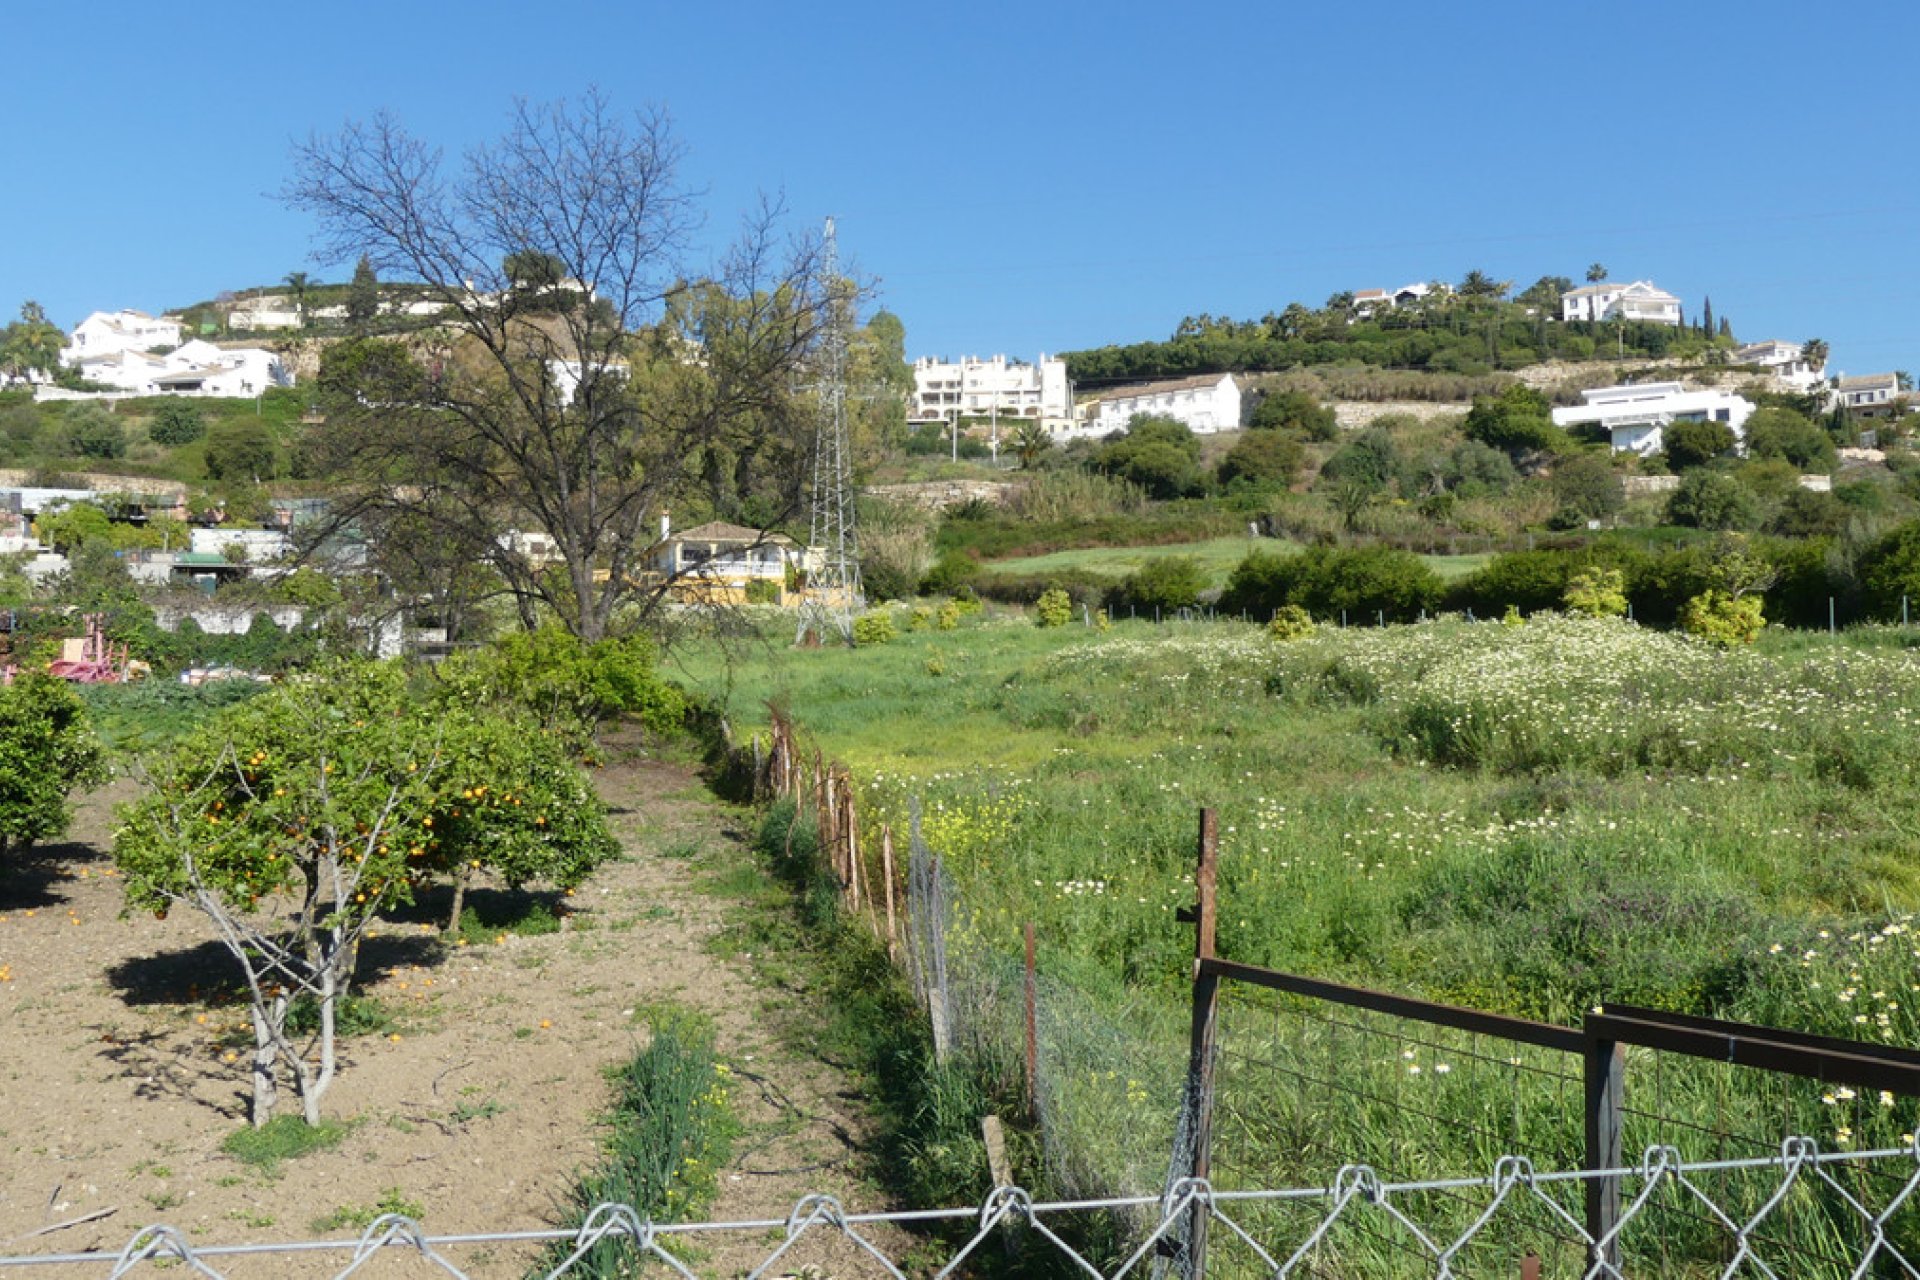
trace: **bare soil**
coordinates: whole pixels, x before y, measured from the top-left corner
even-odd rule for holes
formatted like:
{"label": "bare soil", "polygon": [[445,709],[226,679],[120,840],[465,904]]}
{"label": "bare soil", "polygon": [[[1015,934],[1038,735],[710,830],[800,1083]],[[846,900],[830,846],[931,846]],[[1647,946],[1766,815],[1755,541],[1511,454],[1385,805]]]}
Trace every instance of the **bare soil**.
{"label": "bare soil", "polygon": [[[715,803],[689,769],[616,748],[617,760],[597,776],[625,854],[564,900],[562,931],[446,948],[425,918],[384,928],[364,947],[359,989],[399,1015],[397,1033],[353,1038],[323,1111],[353,1126],[341,1144],[262,1172],[223,1152],[221,1142],[246,1123],[246,1091],[243,1006],[209,1000],[231,982],[231,965],[196,912],[120,917],[123,896],[108,856],[115,806],[135,793],[121,780],[82,799],[71,838],[0,875],[0,1257],[121,1249],[143,1225],[168,1223],[197,1245],[355,1236],[353,1227],[315,1228],[340,1209],[367,1209],[389,1191],[420,1206],[430,1234],[523,1230],[555,1225],[578,1171],[597,1162],[597,1121],[611,1101],[606,1074],[644,1045],[646,1009],[671,1000],[711,1013],[736,1080],[735,1108],[747,1128],[712,1215],[720,1219],[783,1217],[802,1193],[829,1192],[851,1208],[877,1208],[880,1192],[862,1177],[863,1107],[844,1073],[795,1049],[779,1028],[811,1015],[793,997],[756,976],[752,959],[712,946],[750,863],[738,817]],[[345,1253],[219,1259],[230,1277],[334,1275],[351,1260]],[[695,1250],[698,1271],[727,1277],[755,1266],[778,1238],[766,1232]],[[472,1276],[521,1276],[532,1253],[527,1247],[459,1246],[446,1255]],[[422,1260],[384,1257],[355,1274],[429,1274]],[[808,1247],[792,1263],[825,1262],[842,1275],[867,1270]],[[71,1276],[95,1271],[46,1265],[7,1274]]]}

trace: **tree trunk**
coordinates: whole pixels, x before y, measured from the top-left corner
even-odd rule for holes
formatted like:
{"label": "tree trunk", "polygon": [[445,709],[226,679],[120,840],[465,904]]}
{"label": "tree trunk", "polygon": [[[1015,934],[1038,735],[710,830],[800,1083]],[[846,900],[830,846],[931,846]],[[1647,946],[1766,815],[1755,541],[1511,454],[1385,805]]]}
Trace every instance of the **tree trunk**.
{"label": "tree trunk", "polygon": [[450,934],[458,932],[471,870],[469,866],[463,865],[457,869],[453,879],[453,895],[446,930]]}
{"label": "tree trunk", "polygon": [[255,1043],[252,1055],[253,1092],[250,1120],[255,1129],[264,1126],[270,1118],[277,1100],[277,1090],[274,1078],[274,1064],[279,1055],[269,1019],[277,1022],[284,1017],[287,1000],[283,997],[275,997],[271,1014],[257,1003],[250,1009]]}

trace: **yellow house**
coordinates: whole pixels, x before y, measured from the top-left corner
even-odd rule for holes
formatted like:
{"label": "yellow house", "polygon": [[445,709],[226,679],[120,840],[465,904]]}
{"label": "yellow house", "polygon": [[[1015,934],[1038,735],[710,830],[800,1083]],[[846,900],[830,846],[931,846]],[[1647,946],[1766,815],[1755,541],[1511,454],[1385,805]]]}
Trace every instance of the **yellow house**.
{"label": "yellow house", "polygon": [[669,598],[689,603],[738,604],[749,603],[749,587],[765,583],[767,588],[752,595],[784,606],[798,602],[800,593],[789,589],[789,578],[806,568],[805,551],[791,539],[781,534],[715,521],[672,534],[663,518],[662,537],[650,556],[650,571],[664,584]]}

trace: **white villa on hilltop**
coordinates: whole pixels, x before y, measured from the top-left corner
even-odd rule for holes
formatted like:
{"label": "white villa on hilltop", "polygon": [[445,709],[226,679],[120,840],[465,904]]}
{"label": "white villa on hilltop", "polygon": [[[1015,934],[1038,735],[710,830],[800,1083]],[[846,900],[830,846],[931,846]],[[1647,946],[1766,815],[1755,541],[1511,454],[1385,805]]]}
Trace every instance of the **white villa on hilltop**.
{"label": "white villa on hilltop", "polygon": [[1825,365],[1815,368],[1806,359],[1802,344],[1779,340],[1768,340],[1739,346],[1732,355],[1732,363],[1759,366],[1778,379],[1802,391],[1810,390],[1825,380]]}
{"label": "white villa on hilltop", "polygon": [[1187,378],[1116,388],[1101,395],[1092,407],[1084,425],[1073,433],[1100,436],[1124,430],[1136,415],[1149,415],[1171,417],[1184,423],[1198,435],[1237,430],[1241,425],[1241,392],[1233,374],[1207,374]]}
{"label": "white villa on hilltop", "polygon": [[1601,282],[1572,289],[1562,296],[1562,320],[1567,321],[1598,321],[1618,319],[1656,323],[1677,327],[1682,324],[1681,301],[1678,296],[1658,288],[1649,281],[1635,281],[1628,283]]}
{"label": "white villa on hilltop", "polygon": [[111,313],[95,311],[77,325],[60,357],[63,364],[76,365],[85,359],[113,355],[123,351],[145,352],[158,348],[177,348],[183,340],[183,326],[177,321],[153,317],[137,310],[123,310]]}
{"label": "white villa on hilltop", "polygon": [[1644,458],[1664,449],[1664,428],[1675,421],[1709,421],[1724,424],[1732,430],[1737,445],[1744,443],[1744,424],[1757,407],[1740,395],[1717,390],[1687,391],[1679,382],[1659,382],[1583,390],[1583,405],[1552,409],[1553,422],[1562,427],[1597,424],[1608,432],[1613,452],[1632,452]]}
{"label": "white villa on hilltop", "polygon": [[181,343],[182,325],[176,321],[155,318],[134,310],[114,313],[96,312],[77,325],[61,355],[62,363],[78,370],[83,378],[123,394],[150,395],[167,394],[238,398],[257,396],[272,387],[293,386],[293,376],[277,354],[260,348],[223,348],[201,339]]}
{"label": "white villa on hilltop", "polygon": [[914,362],[915,390],[909,413],[911,423],[954,422],[963,417],[1001,416],[1039,420],[1050,425],[1065,422],[1071,418],[1072,404],[1064,360],[1041,354],[1035,365],[997,355],[985,360],[969,356],[953,362],[925,356]]}

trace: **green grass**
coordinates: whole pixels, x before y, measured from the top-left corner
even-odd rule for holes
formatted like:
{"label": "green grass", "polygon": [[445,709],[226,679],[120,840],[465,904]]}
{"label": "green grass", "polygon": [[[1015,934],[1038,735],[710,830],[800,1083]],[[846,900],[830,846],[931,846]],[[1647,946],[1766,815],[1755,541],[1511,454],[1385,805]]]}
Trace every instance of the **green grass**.
{"label": "green grass", "polygon": [[270,1173],[275,1172],[281,1162],[335,1146],[350,1132],[350,1126],[338,1121],[324,1120],[318,1126],[308,1126],[299,1116],[283,1115],[272,1118],[264,1126],[239,1129],[222,1142],[222,1149],[244,1163]]}
{"label": "green grass", "polygon": [[418,1222],[425,1216],[425,1208],[421,1203],[407,1198],[403,1188],[393,1187],[386,1190],[370,1205],[344,1205],[313,1220],[311,1227],[318,1234],[349,1228],[362,1231],[382,1216],[390,1214],[403,1216]]}
{"label": "green grass", "polygon": [[[926,839],[959,884],[958,935],[977,957],[1012,962],[1024,923],[1036,924],[1044,963],[1063,978],[1055,1026],[1118,1027],[1103,1070],[1072,1069],[1055,1138],[1095,1168],[1146,1170],[1165,1126],[1164,1050],[1178,1046],[1192,935],[1174,916],[1190,899],[1196,809],[1215,807],[1222,828],[1220,952],[1234,959],[1569,1024],[1604,1000],[1912,1043],[1920,1022],[1897,996],[1920,982],[1911,950],[1864,940],[1920,900],[1920,669],[1903,633],[1768,634],[1756,650],[1723,655],[1625,625],[1567,630],[1454,623],[1334,632],[1288,647],[1238,624],[1050,630],[1004,619],[914,633],[870,650],[768,648],[729,673],[700,655],[683,659],[744,735],[775,700],[858,780],[864,821],[905,827],[909,799],[922,801]],[[1661,1105],[1680,1118],[1770,1132],[1791,1121],[1831,1144],[1912,1132],[1920,1102],[1824,1104],[1811,1084],[1762,1106],[1719,1073],[1667,1068]],[[1544,1143],[1577,1133],[1578,1106],[1448,1062],[1403,1059],[1385,1026],[1377,1050],[1340,1049],[1343,1079],[1428,1088],[1451,1116],[1495,1115]],[[1255,1151],[1261,1179],[1320,1180],[1367,1139],[1389,1166],[1417,1152],[1424,1173],[1485,1171],[1485,1138],[1448,1137],[1374,1111],[1369,1127],[1312,1135],[1318,1094],[1293,1101],[1289,1142]],[[1293,1054],[1322,1041],[1306,1030],[1274,1042]]]}
{"label": "green grass", "polygon": [[[1283,554],[1298,552],[1298,543],[1270,538],[1218,537],[1195,542],[1167,545],[1096,547],[991,561],[982,570],[988,575],[1024,575],[1057,572],[1086,572],[1121,579],[1155,561],[1175,557],[1195,558],[1214,586],[1223,585],[1233,568],[1252,550]],[[1443,579],[1459,578],[1483,566],[1492,557],[1478,554],[1452,555],[1421,556]]]}

